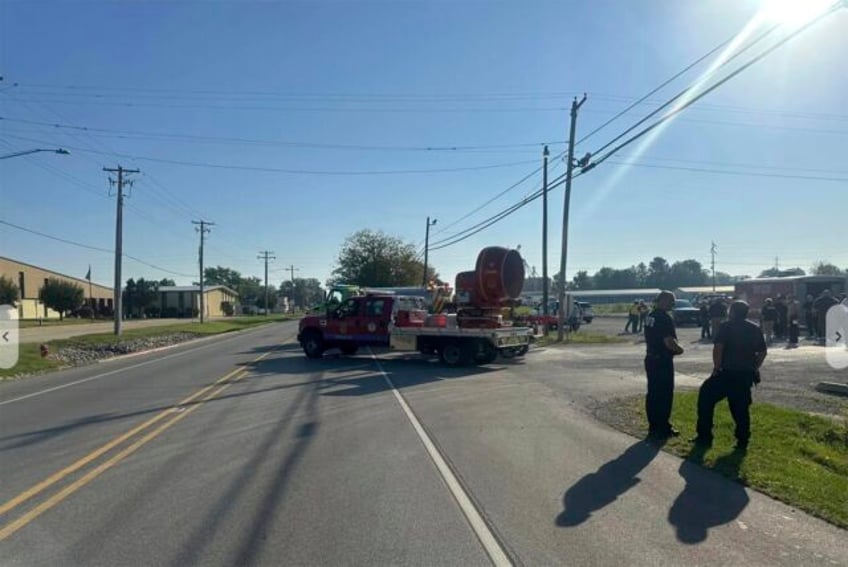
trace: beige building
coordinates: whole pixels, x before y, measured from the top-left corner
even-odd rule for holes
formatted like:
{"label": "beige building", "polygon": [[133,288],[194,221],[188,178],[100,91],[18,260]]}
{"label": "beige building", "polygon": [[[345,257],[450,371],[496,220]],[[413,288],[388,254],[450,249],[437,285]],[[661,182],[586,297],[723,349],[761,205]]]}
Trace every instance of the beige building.
{"label": "beige building", "polygon": [[113,305],[113,288],[92,283],[85,279],[70,276],[0,256],[0,274],[12,280],[18,288],[19,292],[18,310],[20,319],[59,318],[59,313],[48,308],[38,299],[40,290],[46,281],[50,278],[54,278],[77,285],[84,290],[86,301],[100,314],[107,315],[112,313]]}
{"label": "beige building", "polygon": [[[199,286],[159,286],[157,304],[161,308],[161,317],[192,317],[199,315],[200,305],[200,291]],[[221,317],[231,315],[238,309],[238,293],[226,286],[210,286],[204,288],[205,317]],[[228,304],[233,310],[227,309]]]}

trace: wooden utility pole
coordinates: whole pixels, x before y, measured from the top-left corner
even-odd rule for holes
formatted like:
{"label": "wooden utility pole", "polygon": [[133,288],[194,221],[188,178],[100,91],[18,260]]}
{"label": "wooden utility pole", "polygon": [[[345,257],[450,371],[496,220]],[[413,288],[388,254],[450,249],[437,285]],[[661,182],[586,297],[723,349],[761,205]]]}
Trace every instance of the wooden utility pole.
{"label": "wooden utility pole", "polygon": [[[546,144],[543,151],[543,195],[542,244],[542,267],[543,289],[543,314],[546,318],[549,314],[549,293],[548,270],[548,251],[547,247],[548,241],[548,170],[549,150]],[[547,335],[549,326],[545,319],[544,330],[544,334]]]}
{"label": "wooden utility pole", "polygon": [[299,270],[299,268],[295,268],[292,263],[286,270],[290,271],[290,275],[292,288],[292,312],[296,311],[295,310],[296,304],[296,290],[294,272]]}
{"label": "wooden utility pole", "polygon": [[204,251],[205,235],[212,231],[208,226],[214,226],[215,223],[200,220],[191,222],[199,227],[196,229],[200,236],[199,253],[199,269],[200,273],[199,286],[200,290],[199,295],[199,316],[201,325],[205,320],[205,311],[204,266]]}
{"label": "wooden utility pole", "polygon": [[268,316],[269,314],[269,298],[268,275],[268,266],[269,260],[276,259],[276,256],[273,256],[273,251],[264,250],[260,252],[257,258],[264,260],[265,273],[265,286],[264,301],[265,315]]}
{"label": "wooden utility pole", "polygon": [[139,173],[139,169],[124,169],[120,165],[116,168],[103,168],[103,171],[110,173],[117,173],[117,180],[110,179],[110,182],[115,183],[117,187],[116,222],[115,255],[114,280],[113,300],[114,318],[114,335],[119,336],[122,330],[122,242],[124,186],[133,183],[125,179],[124,174]]}
{"label": "wooden utility pole", "polygon": [[570,128],[567,157],[567,167],[566,171],[561,253],[560,272],[558,328],[558,340],[562,341],[564,336],[566,320],[566,315],[570,310],[566,304],[566,286],[567,280],[566,276],[567,258],[569,213],[571,189],[574,165],[574,151],[576,132],[576,122],[579,109],[587,99],[585,93],[579,103],[575,97],[572,103],[570,115]]}

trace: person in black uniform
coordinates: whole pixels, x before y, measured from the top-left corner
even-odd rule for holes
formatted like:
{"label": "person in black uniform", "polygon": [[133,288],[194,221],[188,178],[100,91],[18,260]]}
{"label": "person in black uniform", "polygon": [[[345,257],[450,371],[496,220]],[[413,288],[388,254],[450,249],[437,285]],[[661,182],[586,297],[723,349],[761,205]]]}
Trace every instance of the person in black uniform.
{"label": "person in black uniform", "polygon": [[731,414],[736,424],[735,434],[737,441],[737,449],[746,449],[750,436],[750,418],[749,407],[752,403],[751,389],[754,384],[759,383],[759,369],[767,355],[767,346],[761,329],[755,324],[747,320],[749,305],[743,301],[735,301],[731,306],[729,320],[721,325],[718,333],[714,340],[713,358],[714,366],[712,374],[702,385],[699,391],[698,404],[697,436],[692,440],[697,444],[708,446],[712,444],[712,434],[714,410],[716,403],[727,397]]}
{"label": "person in black uniform", "polygon": [[649,436],[655,439],[664,439],[680,434],[670,423],[674,388],[674,375],[673,356],[683,354],[683,349],[677,341],[675,324],[668,312],[673,309],[676,297],[669,291],[663,291],[656,297],[654,310],[647,316],[645,324],[646,356],[644,361],[647,377],[646,412],[649,424]]}

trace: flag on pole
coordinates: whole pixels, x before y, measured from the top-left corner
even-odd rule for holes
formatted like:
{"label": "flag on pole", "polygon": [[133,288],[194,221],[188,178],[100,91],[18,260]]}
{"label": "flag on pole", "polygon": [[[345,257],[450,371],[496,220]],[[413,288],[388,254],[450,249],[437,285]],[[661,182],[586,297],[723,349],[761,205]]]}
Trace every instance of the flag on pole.
{"label": "flag on pole", "polygon": [[89,281],[91,281],[91,268],[89,264],[87,275],[86,273],[85,279]]}

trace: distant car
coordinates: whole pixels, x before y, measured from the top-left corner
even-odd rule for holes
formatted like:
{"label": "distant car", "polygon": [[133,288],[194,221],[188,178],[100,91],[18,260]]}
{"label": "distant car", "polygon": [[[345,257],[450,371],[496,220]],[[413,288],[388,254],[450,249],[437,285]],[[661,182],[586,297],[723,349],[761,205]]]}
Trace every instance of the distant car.
{"label": "distant car", "polygon": [[678,299],[675,303],[673,314],[675,324],[680,326],[688,324],[696,325],[700,325],[700,310],[696,307],[688,300],[682,299]]}
{"label": "distant car", "polygon": [[594,315],[592,307],[590,303],[577,301],[576,303],[580,309],[582,313],[582,317],[584,322],[588,324],[592,322]]}

